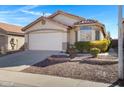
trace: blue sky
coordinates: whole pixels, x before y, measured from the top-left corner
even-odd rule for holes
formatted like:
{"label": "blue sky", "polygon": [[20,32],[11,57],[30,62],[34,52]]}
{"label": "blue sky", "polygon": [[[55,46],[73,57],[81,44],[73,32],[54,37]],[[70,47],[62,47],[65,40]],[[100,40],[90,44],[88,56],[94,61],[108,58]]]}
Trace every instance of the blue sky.
{"label": "blue sky", "polygon": [[103,5],[105,6],[97,5],[80,5],[50,5],[42,5],[38,6],[38,5],[33,6],[29,5],[28,6],[24,5],[6,5],[8,6],[1,5],[0,8],[0,22],[5,22],[19,25],[24,26],[28,24],[37,18],[43,15],[44,12],[46,16],[50,15],[58,10],[63,10],[63,11],[71,13],[76,15],[81,16],[88,19],[95,19],[103,23],[106,27],[106,31],[109,31],[111,35],[112,38],[116,38],[118,37],[117,18],[118,18],[117,15],[118,13],[117,6],[109,6]]}

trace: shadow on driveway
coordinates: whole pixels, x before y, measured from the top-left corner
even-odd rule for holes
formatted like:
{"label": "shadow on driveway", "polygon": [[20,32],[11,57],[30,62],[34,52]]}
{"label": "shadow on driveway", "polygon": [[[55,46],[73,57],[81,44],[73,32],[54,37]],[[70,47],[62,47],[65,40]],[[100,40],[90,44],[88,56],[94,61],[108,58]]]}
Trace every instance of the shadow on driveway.
{"label": "shadow on driveway", "polygon": [[33,66],[38,67],[44,67],[53,65],[62,63],[69,62],[70,58],[68,56],[64,55],[53,55],[48,58],[40,62],[33,65]]}
{"label": "shadow on driveway", "polygon": [[22,51],[24,52],[20,52],[12,54],[6,56],[0,57],[0,68],[11,67],[13,67],[25,65],[32,65],[42,61],[48,57],[52,55],[57,54],[60,52],[58,51]]}

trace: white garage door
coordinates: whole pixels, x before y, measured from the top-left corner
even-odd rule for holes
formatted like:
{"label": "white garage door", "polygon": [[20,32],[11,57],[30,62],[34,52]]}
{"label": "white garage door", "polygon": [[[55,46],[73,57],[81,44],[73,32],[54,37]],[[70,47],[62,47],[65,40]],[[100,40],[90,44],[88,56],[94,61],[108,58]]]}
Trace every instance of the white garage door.
{"label": "white garage door", "polygon": [[57,50],[61,51],[62,49],[62,33],[39,33],[35,34],[37,33],[33,34],[30,33],[29,36],[29,49],[32,50]]}

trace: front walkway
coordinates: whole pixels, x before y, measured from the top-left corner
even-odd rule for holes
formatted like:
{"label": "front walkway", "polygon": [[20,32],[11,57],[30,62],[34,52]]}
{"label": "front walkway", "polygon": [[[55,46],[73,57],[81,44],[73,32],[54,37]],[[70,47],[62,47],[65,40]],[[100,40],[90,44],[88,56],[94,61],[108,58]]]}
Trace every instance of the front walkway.
{"label": "front walkway", "polygon": [[33,86],[48,87],[106,87],[110,85],[111,84],[94,82],[85,80],[74,79],[59,77],[45,75],[33,74],[28,73],[16,72],[10,71],[0,70],[0,86]]}

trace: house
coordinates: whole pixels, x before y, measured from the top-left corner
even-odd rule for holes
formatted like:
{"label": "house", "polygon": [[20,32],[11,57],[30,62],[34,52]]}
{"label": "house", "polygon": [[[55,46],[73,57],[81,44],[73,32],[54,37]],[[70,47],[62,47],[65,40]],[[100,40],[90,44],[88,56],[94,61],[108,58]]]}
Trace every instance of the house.
{"label": "house", "polygon": [[61,11],[57,11],[57,12],[47,17],[44,17],[42,16],[23,28],[22,29],[25,33],[25,39],[26,49],[31,50],[49,50],[64,51],[67,49],[68,45],[73,44],[78,41],[88,41],[101,40],[105,38],[106,37],[105,26],[101,23],[95,20],[86,19],[82,17],[71,14]]}
{"label": "house", "polygon": [[19,50],[24,44],[24,32],[21,31],[22,27],[21,26],[11,25],[13,24],[4,23],[0,22],[0,50],[11,51]]}

